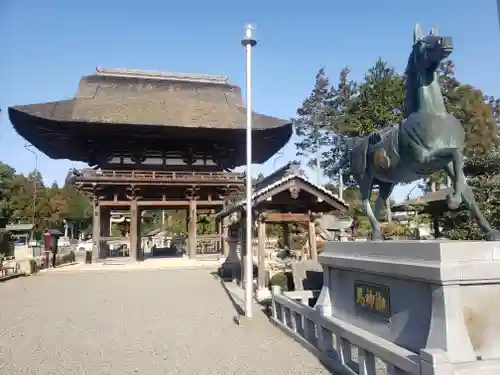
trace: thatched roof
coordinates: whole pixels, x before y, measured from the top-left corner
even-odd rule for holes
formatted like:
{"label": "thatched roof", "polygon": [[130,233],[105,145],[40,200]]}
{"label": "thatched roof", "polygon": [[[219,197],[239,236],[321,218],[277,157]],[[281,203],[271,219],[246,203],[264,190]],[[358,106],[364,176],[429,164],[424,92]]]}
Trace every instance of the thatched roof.
{"label": "thatched roof", "polygon": [[[151,136],[167,137],[174,133],[179,137],[180,131],[196,138],[196,132],[201,139],[206,139],[206,130],[219,130],[225,132],[227,137],[228,130],[243,131],[246,127],[246,109],[243,105],[240,87],[228,83],[227,77],[173,73],[163,73],[135,70],[97,68],[97,73],[81,78],[78,90],[73,99],[37,104],[9,107],[9,116],[14,127],[19,134],[36,146],[38,138],[48,133],[70,138],[69,132],[90,133],[94,136],[102,135],[107,132],[126,131],[138,135],[144,131]],[[253,112],[253,127],[258,139],[280,138],[279,147],[273,153],[283,146],[291,136],[292,130],[290,121]],[[50,150],[41,150],[50,156]],[[220,132],[218,137],[225,137]]]}
{"label": "thatched roof", "polygon": [[[231,85],[225,80],[208,79],[204,76],[173,73],[155,73],[144,71],[132,71],[132,73],[114,74],[101,69],[95,74],[81,78],[78,90],[74,99],[15,107],[12,108],[39,117],[59,121],[75,121],[117,124],[150,125],[181,127],[232,128],[246,128],[246,110],[242,103],[241,89],[237,86]],[[282,126],[291,122],[273,117],[254,113],[253,117],[255,129],[264,129]]]}

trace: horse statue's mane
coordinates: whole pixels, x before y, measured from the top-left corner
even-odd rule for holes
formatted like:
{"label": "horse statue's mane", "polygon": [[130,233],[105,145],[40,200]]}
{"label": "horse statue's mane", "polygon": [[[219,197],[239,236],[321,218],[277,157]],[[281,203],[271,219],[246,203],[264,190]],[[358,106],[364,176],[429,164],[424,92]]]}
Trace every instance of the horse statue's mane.
{"label": "horse statue's mane", "polygon": [[404,104],[403,117],[406,118],[413,112],[415,111],[415,93],[414,89],[417,84],[417,78],[414,55],[413,49],[409,56],[407,65],[405,71],[405,80],[404,87],[405,93]]}

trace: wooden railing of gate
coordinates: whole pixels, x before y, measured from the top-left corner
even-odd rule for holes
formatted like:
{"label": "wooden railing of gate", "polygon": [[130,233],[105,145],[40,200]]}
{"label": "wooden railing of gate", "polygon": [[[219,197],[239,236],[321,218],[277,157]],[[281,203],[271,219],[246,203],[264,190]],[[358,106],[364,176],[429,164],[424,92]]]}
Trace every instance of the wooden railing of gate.
{"label": "wooden railing of gate", "polygon": [[221,250],[220,236],[216,234],[214,235],[197,235],[197,247],[196,251],[197,255],[207,255],[220,254]]}
{"label": "wooden railing of gate", "polygon": [[245,183],[245,173],[221,172],[193,171],[159,171],[137,170],[107,170],[97,171],[90,169],[79,171],[74,175],[75,182],[90,182],[94,181],[99,182],[128,182],[132,181],[143,182],[155,181],[160,182],[189,182],[232,183]]}
{"label": "wooden railing of gate", "polygon": [[420,363],[418,355],[378,336],[343,321],[337,318],[324,316],[317,310],[307,305],[308,300],[313,297],[313,291],[306,291],[282,292],[280,286],[273,286],[272,293],[272,314],[271,321],[289,334],[317,356],[332,371],[344,374],[375,375],[420,375]]}

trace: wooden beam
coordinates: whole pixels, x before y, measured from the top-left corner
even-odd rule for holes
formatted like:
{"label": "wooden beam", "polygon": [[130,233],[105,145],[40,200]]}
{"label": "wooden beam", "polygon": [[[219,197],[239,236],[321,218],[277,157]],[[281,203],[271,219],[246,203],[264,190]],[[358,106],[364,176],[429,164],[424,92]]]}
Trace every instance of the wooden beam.
{"label": "wooden beam", "polygon": [[309,240],[309,249],[310,259],[316,262],[318,261],[318,257],[316,236],[315,223],[314,219],[310,214],[309,216],[308,230]]}
{"label": "wooden beam", "polygon": [[113,207],[130,207],[131,203],[130,201],[101,201],[98,203],[102,206]]}
{"label": "wooden beam", "polygon": [[[347,208],[338,201],[325,194],[322,190],[316,189],[316,188],[301,180],[297,179],[294,179],[284,184],[277,186],[271,189],[264,194],[254,199],[254,205],[259,205],[266,201],[269,197],[273,197],[278,194],[291,188],[297,187],[306,192],[314,196],[323,200],[331,209],[339,211],[343,213],[347,212]],[[293,204],[293,200],[288,203],[292,206],[301,205],[305,205],[300,199],[296,199],[297,204]]]}
{"label": "wooden beam", "polygon": [[269,222],[308,222],[309,220],[309,214],[301,213],[263,213],[263,217],[264,221]]}
{"label": "wooden beam", "polygon": [[[185,206],[189,206],[189,200],[182,201],[138,201],[138,205],[141,207],[147,206],[148,207],[160,207]],[[196,200],[196,204],[198,207],[203,206],[222,206],[225,202],[222,200],[215,200],[211,201],[205,200]]]}
{"label": "wooden beam", "polygon": [[[136,204],[140,207],[181,207],[185,207],[189,206],[189,200],[177,201],[142,201],[138,200]],[[102,206],[125,207],[129,207],[131,203],[130,201],[100,201],[100,205]],[[198,200],[197,203],[198,206],[222,206],[225,202],[222,200],[216,200],[210,201],[202,200]]]}

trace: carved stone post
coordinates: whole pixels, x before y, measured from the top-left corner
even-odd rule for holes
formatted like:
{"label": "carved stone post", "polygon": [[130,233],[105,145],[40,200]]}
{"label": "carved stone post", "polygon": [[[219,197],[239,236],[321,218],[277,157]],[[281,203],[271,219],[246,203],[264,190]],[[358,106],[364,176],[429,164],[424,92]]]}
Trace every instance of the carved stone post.
{"label": "carved stone post", "polygon": [[138,260],[138,256],[140,251],[140,242],[139,244],[140,235],[139,231],[140,225],[140,218],[138,205],[136,199],[132,199],[130,203],[130,232],[129,236],[130,240],[130,257],[134,260]]}
{"label": "carved stone post", "polygon": [[318,260],[317,243],[316,239],[315,220],[314,216],[309,212],[309,226],[308,230],[309,238],[309,249],[311,260],[317,262]]}
{"label": "carved stone post", "polygon": [[266,277],[267,271],[266,273],[265,254],[265,244],[266,228],[266,224],[263,217],[261,216],[258,222],[258,289],[262,289],[266,288],[266,281],[267,283]]}
{"label": "carved stone post", "polygon": [[100,206],[98,197],[94,195],[93,202],[93,210],[92,233],[92,238],[93,242],[92,253],[92,261],[95,262],[100,259],[100,251],[101,233]]}

